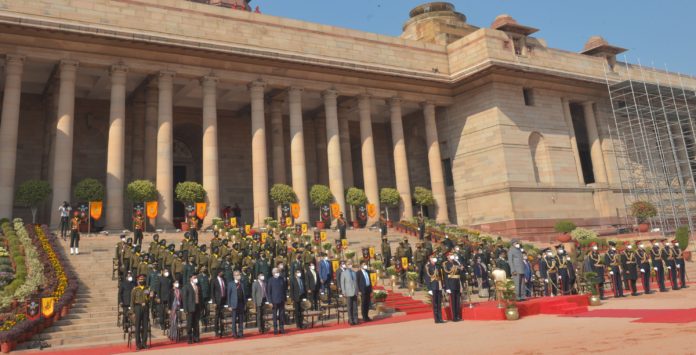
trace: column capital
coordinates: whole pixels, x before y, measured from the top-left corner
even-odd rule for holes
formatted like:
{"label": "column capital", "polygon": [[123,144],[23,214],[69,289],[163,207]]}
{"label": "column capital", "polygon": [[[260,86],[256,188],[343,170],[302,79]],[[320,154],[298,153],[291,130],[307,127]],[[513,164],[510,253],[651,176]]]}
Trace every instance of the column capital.
{"label": "column capital", "polygon": [[115,64],[110,67],[110,75],[121,74],[126,74],[128,71],[129,70],[127,66],[123,64]]}
{"label": "column capital", "polygon": [[284,104],[285,100],[282,98],[277,97],[273,97],[268,100],[268,103],[270,107],[271,111],[281,111],[282,109],[282,105]]}
{"label": "column capital", "polygon": [[356,96],[358,99],[359,100],[370,100],[372,97],[373,96],[368,93],[363,93]]}
{"label": "column capital", "polygon": [[250,82],[248,85],[248,89],[253,92],[255,90],[265,90],[266,86],[267,86],[266,82],[265,82],[261,80],[257,80]]}
{"label": "column capital", "polygon": [[6,68],[15,68],[17,64],[18,65],[23,65],[24,62],[26,58],[24,55],[16,54],[8,54],[5,56],[5,60],[6,64],[5,63]]}
{"label": "column capital", "polygon": [[397,96],[394,96],[388,99],[390,106],[392,106],[393,107],[398,105],[399,106],[402,104],[403,100],[401,97]]}
{"label": "column capital", "polygon": [[171,79],[176,76],[176,72],[168,70],[163,70],[158,72],[158,78],[167,78]]}
{"label": "column capital", "polygon": [[420,103],[421,107],[424,109],[431,108],[429,107],[435,108],[435,103],[431,101],[424,101]]}
{"label": "column capital", "polygon": [[215,76],[211,75],[207,75],[200,78],[200,82],[202,86],[210,86],[215,87],[219,81],[219,78]]}
{"label": "column capital", "polygon": [[333,89],[328,89],[322,92],[322,97],[325,99],[331,99],[335,100],[338,98],[339,94],[337,90]]}
{"label": "column capital", "polygon": [[75,60],[68,59],[64,59],[62,60],[61,60],[59,64],[60,64],[61,70],[71,70],[75,71],[79,65],[79,62]]}
{"label": "column capital", "polygon": [[593,107],[595,102],[593,101],[586,101],[582,102],[582,104],[584,107]]}
{"label": "column capital", "polygon": [[287,91],[289,92],[287,93],[300,93],[300,94],[304,92],[304,88],[296,86],[290,86],[292,87],[288,87]]}

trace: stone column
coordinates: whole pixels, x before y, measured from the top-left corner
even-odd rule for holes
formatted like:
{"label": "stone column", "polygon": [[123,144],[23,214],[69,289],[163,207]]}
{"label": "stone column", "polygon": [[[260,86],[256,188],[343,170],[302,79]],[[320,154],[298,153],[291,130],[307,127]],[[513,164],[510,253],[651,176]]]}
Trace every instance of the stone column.
{"label": "stone column", "polygon": [[144,148],[145,142],[145,120],[146,110],[144,92],[144,90],[137,93],[132,101],[132,108],[133,124],[131,160],[132,168],[131,176],[132,180],[145,178],[144,171],[144,166],[145,152]]}
{"label": "stone column", "polygon": [[363,175],[365,192],[368,199],[368,203],[374,204],[378,213],[373,217],[368,219],[369,223],[377,220],[379,216],[380,207],[378,182],[376,166],[374,146],[372,130],[371,113],[371,99],[369,95],[362,95],[358,97],[359,105],[361,144]]}
{"label": "stone column", "polygon": [[24,57],[17,55],[7,55],[5,65],[5,81],[3,98],[2,111],[0,122],[0,216],[11,219],[13,215],[14,189],[16,165],[17,142],[20,108],[21,91]]}
{"label": "stone column", "polygon": [[264,100],[265,83],[261,81],[256,81],[249,84],[249,88],[251,97],[251,110],[252,158],[252,166],[254,218],[254,226],[261,226],[268,215],[269,211],[268,167],[267,162],[265,125]]}
{"label": "stone column", "polygon": [[283,101],[278,99],[273,99],[270,104],[271,118],[272,142],[271,140],[272,149],[273,179],[274,183],[280,183],[285,184],[287,183],[285,167],[285,156],[284,135],[282,109]]}
{"label": "stone column", "polygon": [[604,160],[604,155],[602,149],[601,141],[599,136],[594,110],[594,102],[585,102],[583,105],[587,131],[589,141],[591,145],[591,157],[595,179],[596,183],[607,183],[607,177],[606,166]]}
{"label": "stone column", "polygon": [[157,220],[157,228],[174,228],[174,222],[173,209],[174,201],[173,170],[173,79],[176,73],[169,71],[163,71],[159,73],[158,88],[159,93],[158,106],[157,156],[156,169],[156,185],[159,195],[159,210]]}
{"label": "stone column", "polygon": [[568,100],[564,98],[562,101],[562,106],[564,118],[569,131],[569,134],[571,149],[573,153],[575,161],[577,175],[578,177],[578,182],[581,186],[585,184],[579,152],[577,145],[577,141],[573,124],[572,119],[572,115],[570,109],[570,104]]}
{"label": "stone column", "polygon": [[124,225],[124,179],[125,167],[124,163],[125,139],[126,88],[127,74],[127,67],[120,65],[115,65],[111,67],[111,91],[110,114],[107,153],[106,198],[105,204],[106,226],[106,230],[122,230]]}
{"label": "stone column", "polygon": [[351,143],[350,140],[350,135],[349,122],[348,118],[343,115],[339,114],[340,135],[341,145],[341,155],[343,172],[344,186],[353,188],[354,184]]}
{"label": "stone column", "polygon": [[144,178],[151,181],[156,181],[157,161],[157,147],[158,125],[158,81],[153,78],[148,83],[146,89],[146,96],[145,129]]}
{"label": "stone column", "polygon": [[302,95],[303,89],[295,87],[289,89],[288,95],[290,122],[291,154],[291,163],[292,185],[297,196],[300,207],[300,214],[298,220],[302,222],[309,222],[309,202],[304,144],[302,109]]}
{"label": "stone column", "polygon": [[313,122],[315,137],[316,176],[316,184],[328,184],[329,177],[328,176],[328,171],[327,140],[326,133],[325,116],[324,112],[320,112],[314,117]]}
{"label": "stone column", "polygon": [[202,122],[203,126],[202,151],[202,164],[203,186],[207,193],[208,211],[204,223],[206,225],[212,224],[212,219],[220,216],[219,179],[218,152],[217,106],[216,105],[217,92],[216,87],[218,81],[217,77],[207,76],[201,79],[203,95],[203,105]]}
{"label": "stone column", "polygon": [[70,201],[71,193],[72,166],[73,150],[73,137],[75,94],[75,85],[77,73],[78,62],[70,60],[63,60],[60,64],[60,75],[56,130],[52,184],[53,196],[50,208],[52,212],[51,226],[56,227],[60,225],[60,216],[58,210],[63,201]]}
{"label": "stone column", "polygon": [[396,188],[401,196],[400,217],[402,221],[413,217],[413,213],[408,164],[406,149],[403,130],[401,99],[397,97],[390,99],[391,125],[395,172]]}
{"label": "stone column", "polygon": [[341,145],[339,131],[337,104],[338,93],[334,90],[326,90],[323,94],[325,110],[326,122],[327,153],[329,186],[332,193],[341,210],[345,214],[346,209],[345,202],[344,189],[343,172],[341,156]]}
{"label": "stone column", "polygon": [[429,101],[422,104],[425,122],[426,144],[428,148],[428,154],[429,168],[431,180],[431,188],[436,204],[436,221],[439,223],[449,223],[447,208],[447,203],[442,164],[438,135],[437,130],[435,112],[435,105]]}

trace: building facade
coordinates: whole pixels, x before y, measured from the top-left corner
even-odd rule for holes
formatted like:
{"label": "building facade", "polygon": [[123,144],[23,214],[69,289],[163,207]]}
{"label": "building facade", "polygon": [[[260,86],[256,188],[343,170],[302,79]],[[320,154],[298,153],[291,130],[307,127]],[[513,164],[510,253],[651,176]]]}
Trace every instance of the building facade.
{"label": "building facade", "polygon": [[[276,213],[267,193],[274,183],[289,183],[298,195],[303,222],[316,215],[307,193],[313,184],[327,184],[345,212],[344,190],[352,186],[363,187],[370,202],[379,206],[379,188],[395,187],[402,197],[399,218],[413,217],[412,192],[417,185],[432,189],[436,204],[427,211],[435,220],[478,227],[486,231],[530,235],[548,232],[557,219],[571,219],[582,225],[599,226],[620,222],[625,215],[624,194],[617,169],[614,141],[608,128],[613,114],[606,83],[622,82],[631,66],[615,60],[621,50],[594,36],[580,54],[549,48],[543,40],[531,36],[536,30],[502,14],[488,27],[475,27],[449,3],[430,3],[413,9],[400,38],[391,37],[181,0],[0,0],[0,49],[3,71],[0,82],[3,93],[0,133],[0,215],[26,216],[29,212],[13,204],[15,187],[30,178],[50,181],[54,194],[41,213],[54,226],[58,221],[57,206],[63,201],[72,201],[72,187],[83,178],[96,178],[106,185],[104,225],[108,229],[120,229],[129,224],[131,206],[124,196],[126,183],[140,178],[156,182],[160,205],[157,228],[170,228],[185,211],[173,201],[175,183],[188,180],[202,182],[208,194],[208,220],[219,215],[221,207],[240,204],[243,220],[257,224]],[[689,87],[696,87],[694,79],[650,69],[650,76],[681,78]]]}

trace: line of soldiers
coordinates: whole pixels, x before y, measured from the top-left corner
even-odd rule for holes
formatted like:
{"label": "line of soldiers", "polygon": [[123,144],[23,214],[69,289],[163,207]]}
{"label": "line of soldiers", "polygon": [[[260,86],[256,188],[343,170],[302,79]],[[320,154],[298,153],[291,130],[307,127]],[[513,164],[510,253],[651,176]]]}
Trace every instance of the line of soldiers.
{"label": "line of soldiers", "polygon": [[599,252],[597,244],[593,243],[586,259],[585,270],[595,272],[597,276],[595,283],[599,291],[600,298],[604,299],[605,272],[611,281],[615,297],[625,297],[624,289],[629,290],[632,296],[638,296],[637,281],[640,278],[643,289],[646,294],[652,294],[651,285],[654,275],[660,292],[667,292],[666,283],[666,278],[669,278],[673,291],[688,287],[686,283],[686,268],[683,253],[676,240],[662,242],[658,240],[651,240],[652,247],[644,242],[638,243],[638,249],[634,250],[633,245],[627,242],[622,250],[617,250],[616,242],[609,242],[609,250],[603,255]]}

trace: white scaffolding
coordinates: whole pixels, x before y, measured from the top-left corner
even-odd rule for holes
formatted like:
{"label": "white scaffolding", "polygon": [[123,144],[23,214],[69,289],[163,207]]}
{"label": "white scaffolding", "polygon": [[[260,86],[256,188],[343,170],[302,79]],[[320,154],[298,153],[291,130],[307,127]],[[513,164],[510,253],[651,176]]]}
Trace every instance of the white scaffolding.
{"label": "white scaffolding", "polygon": [[671,82],[675,74],[661,76],[657,70],[644,70],[641,64],[635,66],[626,63],[627,80],[616,83],[607,83],[613,114],[613,122],[608,123],[610,137],[614,143],[614,151],[627,213],[632,203],[639,200],[653,202],[659,214],[650,221],[653,228],[659,228],[663,235],[674,232],[679,226],[688,226],[690,231],[694,231],[694,222],[692,215],[696,210],[696,183],[694,177],[696,165],[696,91],[692,88],[685,88],[679,75],[679,82]]}

